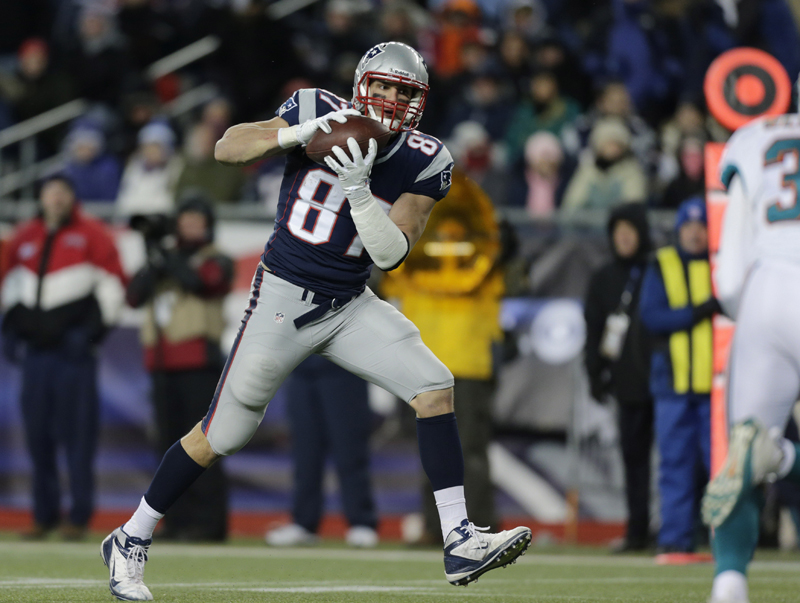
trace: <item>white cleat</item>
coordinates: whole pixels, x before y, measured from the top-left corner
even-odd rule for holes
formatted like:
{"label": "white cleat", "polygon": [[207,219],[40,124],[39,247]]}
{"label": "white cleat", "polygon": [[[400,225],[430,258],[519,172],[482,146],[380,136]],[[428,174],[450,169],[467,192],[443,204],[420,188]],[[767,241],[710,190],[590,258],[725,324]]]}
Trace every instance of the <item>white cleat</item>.
{"label": "white cleat", "polygon": [[732,570],[726,570],[717,575],[714,580],[711,597],[709,598],[708,603],[749,603],[747,579],[744,575],[739,572]]}
{"label": "white cleat", "polygon": [[348,545],[355,548],[373,548],[377,546],[379,539],[377,532],[374,529],[367,526],[352,526],[346,534],[345,540]]}
{"label": "white cleat", "polygon": [[520,527],[494,534],[486,532],[489,528],[479,528],[467,520],[463,520],[461,525],[450,532],[444,544],[445,577],[452,585],[465,586],[475,581],[485,573],[493,569],[515,563],[518,557],[524,554],[531,543],[532,534],[530,528]]}
{"label": "white cleat", "polygon": [[773,438],[761,424],[753,420],[735,424],[731,431],[728,452],[724,465],[708,485],[702,501],[702,516],[704,523],[710,527],[718,527],[726,520],[744,493],[755,486],[773,478],[780,467],[783,454],[779,438]]}
{"label": "white cleat", "polygon": [[110,573],[109,587],[112,594],[118,599],[126,601],[151,601],[153,597],[147,586],[143,582],[144,567],[148,558],[147,553],[152,540],[144,540],[129,536],[119,527],[105,538],[101,545],[101,556]]}
{"label": "white cleat", "polygon": [[300,525],[293,523],[268,531],[265,536],[265,540],[268,545],[278,547],[308,546],[318,544],[319,539],[316,535]]}

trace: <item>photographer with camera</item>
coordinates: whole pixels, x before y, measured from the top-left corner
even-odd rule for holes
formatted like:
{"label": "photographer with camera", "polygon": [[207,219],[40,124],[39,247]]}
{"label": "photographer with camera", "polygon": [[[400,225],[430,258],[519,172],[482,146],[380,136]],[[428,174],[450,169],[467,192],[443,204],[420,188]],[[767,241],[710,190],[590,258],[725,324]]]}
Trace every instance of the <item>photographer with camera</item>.
{"label": "photographer with camera", "polygon": [[[144,351],[145,366],[152,374],[152,389],[156,420],[158,453],[162,454],[177,440],[190,430],[198,417],[207,410],[208,400],[213,397],[223,362],[219,341],[224,328],[223,299],[230,290],[233,278],[233,262],[213,245],[215,217],[211,204],[201,193],[189,193],[180,202],[174,221],[174,233],[164,217],[146,216],[132,220],[132,226],[142,232],[148,247],[148,263],[132,279],[127,290],[127,302],[134,307],[145,307],[145,317],[140,336]],[[221,463],[216,463],[176,503],[177,510],[164,519],[164,536],[187,541],[224,540],[227,532],[227,487]]]}

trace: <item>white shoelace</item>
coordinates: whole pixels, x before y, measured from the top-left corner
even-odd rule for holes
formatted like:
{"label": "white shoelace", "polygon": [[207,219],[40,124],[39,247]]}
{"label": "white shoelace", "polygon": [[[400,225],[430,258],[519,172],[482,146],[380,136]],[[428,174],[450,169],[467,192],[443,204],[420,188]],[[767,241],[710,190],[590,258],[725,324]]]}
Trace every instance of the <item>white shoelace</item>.
{"label": "white shoelace", "polygon": [[126,569],[128,577],[132,579],[134,582],[141,583],[143,580],[144,565],[147,560],[147,549],[140,545],[132,545],[126,561]]}
{"label": "white shoelace", "polygon": [[474,538],[473,548],[480,549],[484,548],[485,541],[481,532],[488,532],[490,529],[490,527],[480,527],[471,522],[469,522],[465,528],[468,534]]}

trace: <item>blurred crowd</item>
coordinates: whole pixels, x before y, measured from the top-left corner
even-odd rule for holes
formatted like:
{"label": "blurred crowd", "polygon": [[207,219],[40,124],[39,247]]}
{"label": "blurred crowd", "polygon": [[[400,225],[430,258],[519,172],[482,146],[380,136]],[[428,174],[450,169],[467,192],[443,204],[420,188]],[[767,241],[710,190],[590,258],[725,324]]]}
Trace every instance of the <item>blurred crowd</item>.
{"label": "blurred crowd", "polygon": [[[299,87],[322,87],[350,99],[354,69],[362,53],[378,41],[397,40],[410,44],[424,54],[431,72],[431,92],[420,129],[444,140],[466,173],[484,187],[496,205],[524,207],[532,217],[572,216],[581,208],[605,209],[623,200],[674,209],[685,198],[703,191],[704,142],[727,139],[728,133],[707,114],[702,91],[704,73],[715,56],[735,46],[757,46],[776,57],[792,77],[800,71],[800,41],[796,15],[787,0],[429,0],[322,0],[283,16],[280,5],[263,0],[31,0],[0,4],[0,129],[77,98],[89,100],[91,111],[71,124],[49,130],[36,138],[40,159],[59,153],[81,199],[116,202],[122,214],[171,210],[184,191],[200,187],[216,202],[273,203],[282,170],[278,159],[239,170],[219,166],[213,159],[214,143],[232,123],[270,119],[281,102]],[[174,73],[151,79],[146,68],[153,62],[209,34],[221,41],[218,51]],[[216,85],[220,97],[187,114],[171,115],[169,102],[204,82]],[[5,149],[3,160],[13,166],[14,149]]]}

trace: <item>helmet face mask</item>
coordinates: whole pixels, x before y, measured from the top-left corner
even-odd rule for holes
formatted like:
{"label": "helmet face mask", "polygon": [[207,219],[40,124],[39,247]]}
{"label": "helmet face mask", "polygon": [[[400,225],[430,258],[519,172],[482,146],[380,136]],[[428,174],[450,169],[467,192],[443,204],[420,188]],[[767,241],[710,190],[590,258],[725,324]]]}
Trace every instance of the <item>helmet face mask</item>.
{"label": "helmet face mask", "polygon": [[[375,46],[362,57],[356,70],[354,79],[353,106],[366,116],[381,122],[394,132],[414,129],[419,124],[426,102],[429,89],[427,67],[418,52],[409,46],[401,43],[390,42]],[[374,81],[380,81],[411,89],[411,98],[406,102],[402,100],[392,100],[370,96],[370,87]]]}

